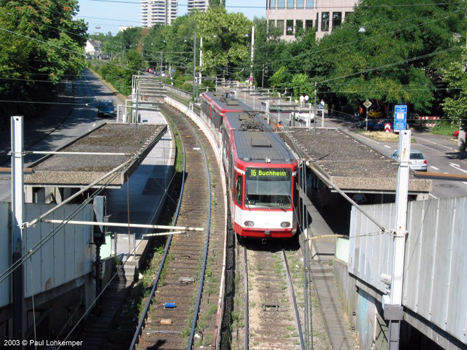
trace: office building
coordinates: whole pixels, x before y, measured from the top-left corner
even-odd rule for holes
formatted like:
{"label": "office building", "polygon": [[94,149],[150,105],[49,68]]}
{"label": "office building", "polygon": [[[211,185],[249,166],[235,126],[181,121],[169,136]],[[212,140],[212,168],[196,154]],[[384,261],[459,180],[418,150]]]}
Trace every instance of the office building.
{"label": "office building", "polygon": [[266,19],[270,28],[275,27],[282,29],[282,39],[290,41],[295,39],[295,34],[305,30],[316,29],[316,37],[318,40],[342,24],[349,13],[352,13],[357,0],[321,0],[318,7],[318,0],[266,0]]}
{"label": "office building", "polygon": [[209,4],[209,0],[188,0],[188,13],[189,13],[196,10],[199,11],[207,11]]}
{"label": "office building", "polygon": [[142,8],[141,17],[142,27],[146,28],[151,27],[156,24],[171,24],[173,20],[177,19],[178,9],[178,0],[142,0]]}

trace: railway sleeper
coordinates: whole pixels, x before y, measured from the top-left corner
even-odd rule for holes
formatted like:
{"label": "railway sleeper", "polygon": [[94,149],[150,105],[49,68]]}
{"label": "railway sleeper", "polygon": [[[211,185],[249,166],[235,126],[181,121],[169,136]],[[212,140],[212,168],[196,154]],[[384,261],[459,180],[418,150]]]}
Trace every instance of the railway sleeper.
{"label": "railway sleeper", "polygon": [[280,305],[278,304],[269,303],[267,304],[262,304],[262,307],[263,311],[279,311],[280,307]]}
{"label": "railway sleeper", "polygon": [[180,277],[178,280],[179,284],[181,284],[185,285],[194,283],[194,278],[192,277]]}

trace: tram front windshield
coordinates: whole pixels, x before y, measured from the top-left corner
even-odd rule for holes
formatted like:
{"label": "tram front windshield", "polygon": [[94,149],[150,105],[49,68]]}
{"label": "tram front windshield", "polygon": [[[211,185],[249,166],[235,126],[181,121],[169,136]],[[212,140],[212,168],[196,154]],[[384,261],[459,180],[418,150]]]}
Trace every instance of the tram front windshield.
{"label": "tram front windshield", "polygon": [[245,206],[249,208],[268,208],[287,209],[291,207],[292,200],[291,195],[292,186],[291,185],[291,169],[269,168],[247,168],[246,174]]}

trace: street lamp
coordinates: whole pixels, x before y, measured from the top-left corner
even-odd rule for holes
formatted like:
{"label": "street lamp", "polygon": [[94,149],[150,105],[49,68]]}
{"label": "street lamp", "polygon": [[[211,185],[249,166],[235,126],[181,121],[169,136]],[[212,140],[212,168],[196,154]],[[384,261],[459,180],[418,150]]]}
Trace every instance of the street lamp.
{"label": "street lamp", "polygon": [[[250,85],[251,87],[253,84],[253,73],[254,57],[254,53],[255,33],[255,26],[252,26],[251,35],[250,55],[250,75],[249,79]],[[246,35],[245,33],[245,37],[247,37],[249,36],[248,32]]]}
{"label": "street lamp", "polygon": [[193,100],[197,99],[196,98],[196,40],[197,34],[195,29],[194,33],[193,46]]}

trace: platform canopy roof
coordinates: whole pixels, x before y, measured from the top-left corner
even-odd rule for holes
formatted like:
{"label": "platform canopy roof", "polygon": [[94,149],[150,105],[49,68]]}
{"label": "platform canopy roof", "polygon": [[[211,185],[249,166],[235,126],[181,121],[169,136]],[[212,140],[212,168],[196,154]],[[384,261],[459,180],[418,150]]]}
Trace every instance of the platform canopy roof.
{"label": "platform canopy roof", "polygon": [[[40,187],[82,187],[92,183],[121,165],[127,163],[121,170],[115,173],[112,177],[108,177],[97,183],[96,187],[106,184],[112,187],[120,187],[157,143],[167,130],[167,125],[128,124],[107,123],[91,131],[59,150],[62,154],[47,155],[30,166],[32,172],[25,175],[24,180],[25,184]],[[76,152],[80,154],[69,154]]]}
{"label": "platform canopy roof", "polygon": [[[293,128],[283,134],[290,145],[298,147],[309,166],[320,177],[329,180],[342,190],[346,192],[389,193],[395,193],[397,184],[398,163],[359,141],[351,134],[341,129],[331,128],[308,129],[304,128]],[[432,188],[432,180],[415,178],[411,171],[409,182],[409,192],[413,194],[429,193]]]}

